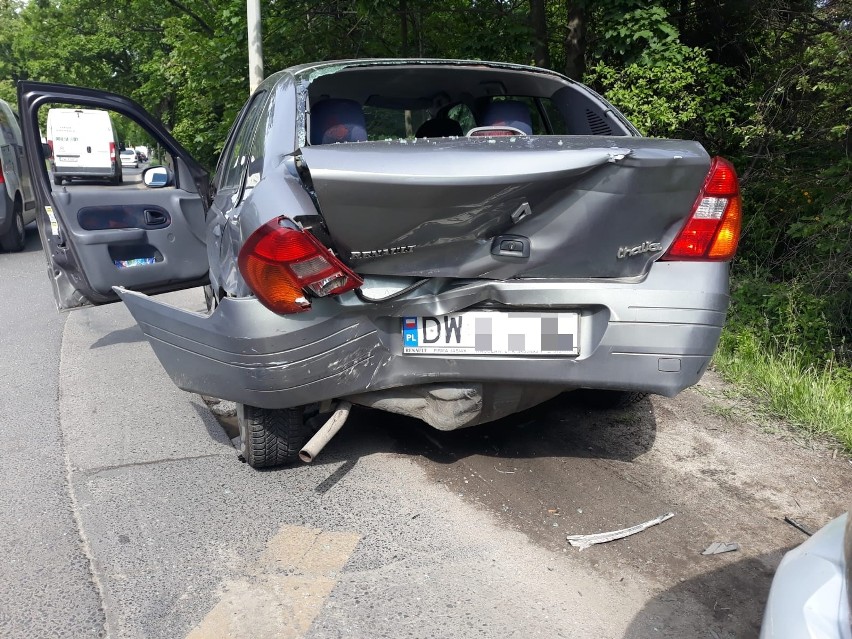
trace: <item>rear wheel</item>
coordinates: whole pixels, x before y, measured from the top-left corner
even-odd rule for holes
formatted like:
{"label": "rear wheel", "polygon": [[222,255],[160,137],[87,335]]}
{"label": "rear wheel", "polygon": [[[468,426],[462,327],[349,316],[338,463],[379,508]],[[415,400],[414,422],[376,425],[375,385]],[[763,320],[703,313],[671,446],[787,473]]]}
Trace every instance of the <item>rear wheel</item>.
{"label": "rear wheel", "polygon": [[63,181],[63,179],[62,177],[54,176],[54,184],[58,186],[62,185]]}
{"label": "rear wheel", "polygon": [[18,202],[16,202],[14,212],[14,218],[11,226],[7,232],[0,239],[0,247],[7,251],[16,252],[22,251],[25,245],[26,235],[22,209]]}
{"label": "rear wheel", "polygon": [[626,391],[591,389],[582,389],[575,392],[575,396],[585,405],[593,408],[606,409],[626,408],[635,404],[647,397],[648,393]]}
{"label": "rear wheel", "polygon": [[244,461],[254,468],[266,468],[290,464],[298,461],[298,453],[313,433],[313,428],[307,423],[305,407],[295,407],[283,409],[265,409],[246,405],[237,404],[237,413],[240,435],[240,455]]}

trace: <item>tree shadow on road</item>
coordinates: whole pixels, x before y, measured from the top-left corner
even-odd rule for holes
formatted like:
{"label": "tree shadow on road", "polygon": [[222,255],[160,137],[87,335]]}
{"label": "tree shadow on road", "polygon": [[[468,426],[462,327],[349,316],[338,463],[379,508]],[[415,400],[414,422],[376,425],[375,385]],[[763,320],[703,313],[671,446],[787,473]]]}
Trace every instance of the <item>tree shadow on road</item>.
{"label": "tree shadow on road", "polygon": [[707,562],[727,562],[723,566],[678,583],[649,600],[631,622],[624,639],[644,639],[650,636],[664,638],[703,637],[715,639],[729,639],[758,636],[764,608],[773,574],[784,552],[789,549],[779,551],[757,557],[731,561],[732,557],[706,557]]}

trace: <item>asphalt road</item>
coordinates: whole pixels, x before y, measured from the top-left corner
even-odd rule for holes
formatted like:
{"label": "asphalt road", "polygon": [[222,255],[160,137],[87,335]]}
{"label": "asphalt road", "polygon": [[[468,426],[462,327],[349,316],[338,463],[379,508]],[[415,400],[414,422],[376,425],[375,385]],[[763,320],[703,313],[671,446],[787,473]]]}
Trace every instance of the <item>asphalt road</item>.
{"label": "asphalt road", "polygon": [[[122,176],[123,180],[121,184],[112,184],[103,180],[87,179],[74,179],[70,181],[64,181],[62,186],[69,190],[73,190],[82,186],[99,186],[104,188],[106,194],[106,189],[117,189],[140,188],[141,182],[141,175],[144,169],[148,167],[148,163],[140,163],[138,167],[122,167]],[[53,187],[57,189],[62,187]],[[51,181],[53,176],[51,175]]]}
{"label": "asphalt road", "polygon": [[49,288],[45,262],[35,229],[30,225],[25,253],[0,254],[0,342],[0,431],[2,438],[0,477],[0,555],[5,559],[0,566],[0,636],[65,637],[100,636],[105,618],[88,560],[78,537],[77,514],[68,485],[68,471],[59,419],[59,358],[65,317],[57,313]]}
{"label": "asphalt road", "polygon": [[[782,430],[757,429],[750,408],[728,401],[715,377],[673,400],[653,398],[629,410],[591,412],[564,397],[501,423],[455,433],[439,433],[416,421],[358,410],[313,465],[259,473],[239,462],[226,432],[199,397],[178,391],[163,372],[138,328],[121,305],[56,314],[35,229],[30,228],[26,253],[0,255],[0,383],[0,456],[0,553],[0,636],[7,637],[440,637],[748,637],[756,634],[771,575],[783,553],[804,538],[780,519],[790,514],[816,528],[846,509],[852,464],[828,447],[810,442],[806,448]],[[565,534],[600,532],[638,523],[670,511],[676,517],[634,537],[580,552],[566,543]],[[740,552],[706,558],[698,554],[713,541],[737,541]],[[169,295],[170,302],[200,310],[204,297],[194,291]]]}

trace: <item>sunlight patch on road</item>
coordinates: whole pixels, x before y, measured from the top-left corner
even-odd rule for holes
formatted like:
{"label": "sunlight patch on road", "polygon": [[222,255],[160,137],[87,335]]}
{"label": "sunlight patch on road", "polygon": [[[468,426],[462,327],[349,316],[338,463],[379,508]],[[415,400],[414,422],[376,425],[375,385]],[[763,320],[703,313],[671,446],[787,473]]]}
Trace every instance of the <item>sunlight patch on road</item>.
{"label": "sunlight patch on road", "polygon": [[222,586],[220,601],[188,635],[186,639],[241,638],[263,639],[268,638],[292,639],[304,637],[338,580],[342,569],[354,550],[360,538],[356,533],[329,532],[299,526],[283,526],[270,541],[258,560],[254,570],[246,579],[229,582]]}

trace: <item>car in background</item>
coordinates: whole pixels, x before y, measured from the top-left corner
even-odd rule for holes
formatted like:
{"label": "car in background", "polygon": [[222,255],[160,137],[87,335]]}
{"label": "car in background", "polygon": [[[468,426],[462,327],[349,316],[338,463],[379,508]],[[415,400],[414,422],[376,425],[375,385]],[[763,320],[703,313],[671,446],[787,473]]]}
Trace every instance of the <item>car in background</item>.
{"label": "car in background", "polygon": [[779,566],[773,579],[765,610],[760,639],[852,639],[852,516],[848,513],[833,520],[800,545],[787,553]]}
{"label": "car in background", "polygon": [[137,157],[137,153],[132,149],[125,149],[120,152],[120,161],[122,167],[138,168],[139,164],[139,161]]}
{"label": "car in background", "polygon": [[[237,402],[242,456],[253,467],[275,466],[306,458],[306,441],[324,435],[317,418],[331,412],[344,419],[352,403],[418,418],[443,431],[494,421],[575,389],[591,389],[615,404],[650,392],[671,396],[700,381],[719,340],[729,301],[728,274],[740,234],[741,206],[737,176],[729,161],[711,157],[697,141],[647,138],[598,93],[555,72],[528,66],[483,61],[378,59],[305,64],[273,74],[250,96],[225,141],[214,179],[143,107],[121,96],[91,89],[22,81],[18,91],[25,140],[34,172],[39,169],[37,130],[40,107],[63,102],[109,109],[132,119],[153,138],[164,165],[143,171],[144,188],[78,193],[70,200],[40,180],[39,204],[56,213],[58,232],[43,234],[57,304],[62,310],[122,300],[149,340],[162,365],[180,389]],[[207,284],[208,314],[178,309],[148,294]]]}
{"label": "car in background", "polygon": [[47,143],[51,150],[51,161],[54,183],[59,186],[65,181],[70,182],[72,178],[83,179],[106,179],[115,184],[121,183],[123,179],[120,162],[116,156],[117,149],[115,131],[107,111],[95,109],[67,108],[54,108],[47,111],[46,134]]}
{"label": "car in background", "polygon": [[25,244],[25,226],[36,219],[36,202],[30,177],[30,170],[24,157],[21,133],[17,117],[5,101],[0,100],[0,248],[7,251],[21,251]]}

